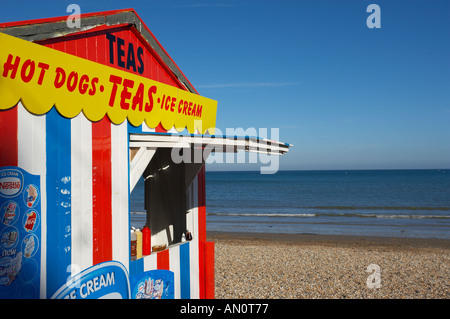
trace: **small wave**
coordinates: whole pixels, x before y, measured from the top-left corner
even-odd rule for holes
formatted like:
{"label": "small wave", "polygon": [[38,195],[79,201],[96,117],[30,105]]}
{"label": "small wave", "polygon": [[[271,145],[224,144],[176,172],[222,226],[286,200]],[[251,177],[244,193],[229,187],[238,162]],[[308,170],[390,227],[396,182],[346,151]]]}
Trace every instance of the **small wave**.
{"label": "small wave", "polygon": [[320,214],[320,213],[316,215],[318,216],[337,217],[346,217],[369,218],[375,218],[398,219],[450,219],[450,216],[444,215],[424,215],[402,214],[325,214]]}
{"label": "small wave", "polygon": [[315,214],[295,214],[285,213],[287,214],[279,213],[207,213],[207,215],[212,216],[244,216],[271,217],[314,217],[317,215]]}
{"label": "small wave", "polygon": [[135,215],[144,215],[148,214],[145,212],[138,212],[140,211],[136,212],[130,212],[130,214]]}
{"label": "small wave", "polygon": [[207,213],[208,216],[234,216],[257,217],[292,217],[296,218],[313,217],[333,217],[374,218],[399,219],[450,219],[450,216],[444,215],[422,215],[400,214],[349,214],[344,213],[340,214],[322,213],[312,213],[308,214],[302,213],[298,214],[286,213],[285,214],[281,213]]}
{"label": "small wave", "polygon": [[316,209],[320,209],[343,210],[392,210],[397,211],[395,210],[400,210],[407,211],[405,210],[414,211],[450,211],[450,207],[422,207],[410,206],[412,207],[404,206],[309,206],[303,208]]}

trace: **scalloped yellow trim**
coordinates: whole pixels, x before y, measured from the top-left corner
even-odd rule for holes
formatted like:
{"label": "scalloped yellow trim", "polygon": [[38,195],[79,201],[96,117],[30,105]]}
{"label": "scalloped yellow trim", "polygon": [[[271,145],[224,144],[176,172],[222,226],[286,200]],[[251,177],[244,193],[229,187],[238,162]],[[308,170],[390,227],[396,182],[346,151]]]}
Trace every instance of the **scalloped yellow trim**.
{"label": "scalloped yellow trim", "polygon": [[191,133],[199,132],[203,134],[208,130],[210,134],[214,134],[217,106],[217,101],[168,85],[52,49],[1,33],[0,34],[0,110],[5,110],[13,107],[21,100],[26,109],[33,114],[40,115],[46,113],[54,106],[63,117],[72,118],[82,112],[92,122],[99,121],[107,114],[112,123],[119,124],[127,119],[133,126],[139,126],[144,120],[149,127],[154,128],[160,123],[167,130],[174,128],[178,131],[186,129]]}

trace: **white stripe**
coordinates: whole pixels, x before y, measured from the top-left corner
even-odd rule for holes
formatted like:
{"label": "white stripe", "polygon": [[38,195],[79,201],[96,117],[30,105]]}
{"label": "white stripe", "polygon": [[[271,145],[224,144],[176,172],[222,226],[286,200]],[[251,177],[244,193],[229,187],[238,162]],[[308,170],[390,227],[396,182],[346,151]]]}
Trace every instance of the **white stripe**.
{"label": "white stripe", "polygon": [[18,103],[18,166],[33,174],[38,175],[42,173],[42,168],[45,173],[45,167],[46,163],[45,156],[45,116],[35,116],[30,113],[23,107],[22,103]]}
{"label": "white stripe", "polygon": [[169,249],[169,268],[174,274],[174,298],[176,299],[180,299],[181,294],[180,281],[180,258],[179,245],[178,245]]}
{"label": "white stripe", "polygon": [[71,206],[72,210],[71,215],[71,231],[72,247],[71,251],[72,265],[72,276],[93,265],[93,231],[92,202],[92,123],[86,119],[82,112],[76,117],[71,120],[71,187]]}
{"label": "white stripe", "polygon": [[189,245],[190,249],[190,258],[189,256],[190,264],[190,295],[191,299],[200,299],[199,290],[199,255],[198,226],[198,174],[194,179],[190,187],[189,194],[189,204],[191,208],[192,219],[192,230],[190,229],[193,235],[193,239]]}
{"label": "white stripe", "polygon": [[176,127],[173,127],[167,131],[167,133],[171,133],[175,134],[180,133],[174,128]]}
{"label": "white stripe", "polygon": [[30,173],[36,175],[40,175],[41,203],[41,258],[40,297],[45,299],[46,295],[46,235],[47,231],[46,227],[47,223],[47,199],[45,190],[46,188],[46,148],[45,115],[41,116],[36,116],[29,113],[19,101],[18,106],[18,166]]}
{"label": "white stripe", "polygon": [[128,139],[128,132],[127,121],[119,125],[111,124],[111,155],[112,201],[112,247],[113,259],[122,263],[128,270],[129,266],[129,242],[130,238],[129,227],[129,180],[128,176],[129,172]]}
{"label": "white stripe", "polygon": [[157,254],[155,253],[152,254],[144,257],[143,268],[145,269],[142,271],[146,272],[145,271],[153,270],[157,269]]}
{"label": "white stripe", "polygon": [[155,132],[155,128],[149,128],[145,122],[146,121],[144,121],[141,126],[142,132]]}

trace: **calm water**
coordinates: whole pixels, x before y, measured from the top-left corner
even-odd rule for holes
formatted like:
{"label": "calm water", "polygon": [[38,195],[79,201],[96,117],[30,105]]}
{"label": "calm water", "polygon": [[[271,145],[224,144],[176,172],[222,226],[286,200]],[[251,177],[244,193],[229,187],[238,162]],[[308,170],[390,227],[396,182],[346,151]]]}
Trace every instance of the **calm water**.
{"label": "calm water", "polygon": [[450,239],[450,170],[376,170],[372,171],[281,171],[274,175],[261,175],[257,172],[207,172],[207,230],[256,232],[335,234],[434,238],[443,238]]}
{"label": "calm water", "polygon": [[[353,171],[281,171],[274,175],[262,175],[257,172],[206,172],[207,231],[216,231],[333,234],[408,237],[450,239],[450,170],[393,170]],[[143,212],[143,202],[135,199],[132,203],[131,212]],[[141,196],[143,185],[139,183],[132,195],[137,198]],[[132,213],[131,222],[142,219],[143,215]]]}

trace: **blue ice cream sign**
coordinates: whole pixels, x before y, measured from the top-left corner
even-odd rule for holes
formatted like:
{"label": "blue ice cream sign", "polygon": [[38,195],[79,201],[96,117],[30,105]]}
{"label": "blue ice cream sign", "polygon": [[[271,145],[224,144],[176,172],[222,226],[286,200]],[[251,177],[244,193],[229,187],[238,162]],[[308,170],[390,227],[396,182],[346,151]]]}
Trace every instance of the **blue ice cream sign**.
{"label": "blue ice cream sign", "polygon": [[130,289],[128,273],[124,265],[116,261],[109,261],[98,264],[84,270],[78,274],[68,279],[67,283],[55,292],[51,298],[54,299],[130,299]]}
{"label": "blue ice cream sign", "polygon": [[30,174],[26,171],[17,167],[0,167],[0,298],[39,298],[40,291],[41,245],[41,229],[40,225],[41,213],[40,199],[41,195],[40,188],[40,176]]}

